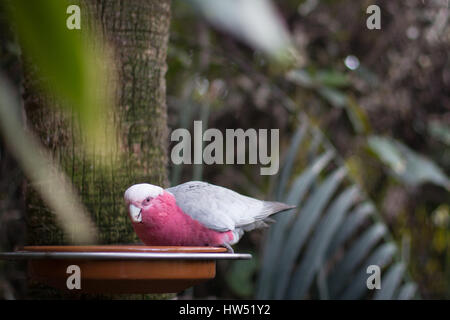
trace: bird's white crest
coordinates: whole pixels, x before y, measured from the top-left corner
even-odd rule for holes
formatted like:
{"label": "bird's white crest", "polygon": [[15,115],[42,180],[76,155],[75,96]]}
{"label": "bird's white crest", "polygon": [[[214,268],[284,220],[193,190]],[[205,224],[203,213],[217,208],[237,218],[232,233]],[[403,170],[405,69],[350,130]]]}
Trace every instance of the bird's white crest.
{"label": "bird's white crest", "polygon": [[125,191],[124,198],[127,203],[138,202],[140,202],[146,198],[150,196],[150,197],[155,198],[164,192],[164,189],[158,186],[153,185],[144,183],[140,184],[136,184],[130,187]]}

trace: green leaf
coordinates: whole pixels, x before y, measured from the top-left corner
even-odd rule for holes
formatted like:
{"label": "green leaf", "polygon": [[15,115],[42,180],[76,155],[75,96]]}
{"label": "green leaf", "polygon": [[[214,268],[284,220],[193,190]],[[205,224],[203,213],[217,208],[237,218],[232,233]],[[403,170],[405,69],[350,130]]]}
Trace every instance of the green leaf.
{"label": "green leaf", "polygon": [[289,71],[286,75],[286,79],[300,86],[307,88],[312,88],[316,86],[315,79],[313,79],[313,78],[308,71],[301,69],[296,69]]}
{"label": "green leaf", "polygon": [[366,281],[368,277],[367,270],[368,265],[378,265],[381,269],[387,265],[392,261],[394,255],[397,251],[396,245],[390,242],[384,244],[377,248],[361,267],[354,277],[349,286],[345,289],[343,293],[339,295],[339,298],[345,300],[351,300],[358,299],[370,290],[367,289]]}
{"label": "green leaf", "polygon": [[347,97],[344,93],[339,90],[327,87],[322,87],[318,89],[318,93],[327,101],[334,107],[339,108],[344,108],[347,103]]}
{"label": "green leaf", "polygon": [[37,85],[47,90],[52,97],[57,99],[57,106],[67,109],[70,113],[74,112],[84,135],[85,144],[91,147],[95,146],[97,152],[111,152],[114,148],[114,129],[109,121],[108,114],[109,107],[113,104],[111,100],[114,89],[106,79],[111,76],[112,64],[108,58],[107,48],[94,35],[93,25],[81,19],[81,30],[69,30],[66,26],[66,20],[69,16],[66,12],[67,7],[73,3],[63,0],[56,1],[52,0],[31,1],[23,0],[14,0],[7,6],[9,18],[16,31],[26,59],[28,68],[33,67],[34,78],[39,80]]}
{"label": "green leaf", "polygon": [[431,135],[435,138],[439,140],[448,146],[450,146],[450,125],[446,124],[446,123],[435,120],[428,122],[428,130]]}
{"label": "green leaf", "polygon": [[318,71],[315,77],[317,82],[324,86],[331,87],[345,87],[349,85],[350,85],[350,81],[347,75],[338,71],[334,70],[320,70],[322,71]]}
{"label": "green leaf", "polygon": [[402,280],[403,275],[405,271],[405,265],[400,262],[389,268],[388,272],[383,276],[381,278],[381,289],[377,290],[374,297],[375,300],[389,300],[393,298],[395,292],[398,288]]}
{"label": "green leaf", "polygon": [[351,186],[339,195],[333,202],[318,226],[309,244],[304,257],[300,265],[295,272],[292,278],[288,291],[288,299],[296,299],[303,298],[324,259],[325,253],[330,241],[344,218],[347,212],[357,199],[359,192],[357,186]]}
{"label": "green leaf", "polygon": [[242,260],[234,261],[226,275],[227,283],[231,290],[237,295],[242,298],[250,298],[254,292],[253,277],[256,271],[258,264],[258,260],[255,254],[253,254],[253,258],[249,260]]}
{"label": "green leaf", "polygon": [[277,197],[276,195],[277,200],[281,201],[289,178],[292,174],[292,169],[300,147],[307,131],[308,125],[306,121],[303,121],[300,125],[295,134],[290,145],[281,173],[277,190]]}
{"label": "green leaf", "polygon": [[404,174],[407,165],[406,161],[400,151],[396,144],[390,139],[376,136],[372,136],[368,138],[369,146],[378,156],[382,161],[390,167],[393,171],[399,175]]}
{"label": "green leaf", "polygon": [[367,133],[370,129],[370,125],[367,114],[363,108],[359,105],[354,97],[349,96],[345,105],[346,112],[351,122],[355,132],[359,134]]}
{"label": "green leaf", "polygon": [[235,0],[221,1],[199,0],[189,0],[190,3],[213,25],[237,37],[255,49],[260,50],[277,59],[286,59],[290,56],[289,51],[294,49],[291,43],[290,35],[279,15],[277,14],[271,1],[267,0]]}
{"label": "green leaf", "polygon": [[[310,125],[307,132],[312,138],[307,146],[302,148],[310,164],[301,175],[295,178],[289,186],[284,181],[282,190],[278,199],[291,204],[297,204],[299,208],[296,215],[280,215],[270,231],[265,245],[264,260],[259,278],[257,298],[262,299],[304,298],[308,294],[313,298],[317,296],[322,299],[357,299],[363,297],[370,297],[374,292],[367,289],[367,266],[375,264],[383,268],[387,267],[398,253],[397,246],[388,240],[388,230],[370,199],[360,192],[354,183],[335,196],[335,192],[347,176],[345,168],[339,169],[340,159],[335,157],[334,148],[327,143],[319,129]],[[388,267],[385,271],[387,276],[392,272],[403,281],[404,275],[397,272],[394,265],[393,270]],[[410,297],[411,288],[406,287],[401,296]],[[289,173],[294,165],[291,161],[284,179],[286,182]],[[325,168],[339,168],[329,174]],[[356,198],[363,200],[360,204],[354,206]],[[388,287],[385,295],[390,295]],[[286,198],[281,196],[287,192]],[[367,219],[371,215],[374,219]],[[317,170],[312,169],[317,165]],[[321,155],[317,155],[320,149]]]}
{"label": "green leaf", "polygon": [[436,164],[426,157],[415,152],[400,142],[391,138],[376,136],[370,136],[368,139],[369,148],[387,165],[391,168],[394,176],[404,183],[415,186],[427,182],[442,186],[448,190],[450,190],[450,180],[440,168]]}
{"label": "green leaf", "polygon": [[[270,229],[264,252],[265,252],[259,280],[257,299],[269,299],[267,295],[273,282],[270,281],[273,276],[275,268],[279,259],[280,251],[278,248],[282,247],[285,241],[286,234],[286,230],[292,220],[292,216],[285,213],[275,217],[276,222]],[[311,185],[333,157],[334,152],[328,151],[311,164],[300,176],[295,179],[285,200],[286,203],[299,206],[304,196],[309,189]]]}
{"label": "green leaf", "polygon": [[347,86],[351,84],[347,75],[338,71],[332,70],[321,70],[316,73],[311,74],[311,73],[304,69],[293,69],[286,74],[286,79],[303,87],[307,88],[324,87],[339,88]]}
{"label": "green leaf", "polygon": [[0,132],[9,151],[16,159],[26,175],[31,182],[33,187],[56,216],[56,220],[65,233],[69,242],[77,244],[92,244],[96,242],[97,230],[80,200],[76,191],[68,178],[49,153],[32,133],[24,130],[18,112],[22,107],[13,88],[0,73]]}
{"label": "green leaf", "polygon": [[299,255],[302,248],[308,236],[311,232],[315,224],[319,220],[320,215],[335,191],[345,176],[346,168],[339,168],[334,171],[308,198],[306,203],[300,210],[298,217],[293,223],[283,247],[280,247],[281,252],[279,261],[278,278],[275,287],[274,295],[277,300],[283,297],[289,283],[290,274],[293,269],[295,260]]}
{"label": "green leaf", "polygon": [[408,300],[413,299],[415,294],[417,290],[417,285],[414,283],[413,283],[410,282],[405,284],[400,288],[399,293],[397,297],[398,300]]}
{"label": "green leaf", "polygon": [[341,261],[330,274],[330,291],[332,296],[338,295],[337,293],[345,284],[350,277],[353,271],[363,260],[370,251],[385,234],[387,230],[385,225],[377,223],[364,232],[358,239],[354,241],[353,245],[347,252]]}
{"label": "green leaf", "polygon": [[307,154],[307,158],[309,161],[313,161],[317,157],[317,153],[322,145],[324,140],[323,135],[321,131],[314,127],[312,127],[310,131],[311,131],[312,138],[309,145],[308,149],[306,153]]}
{"label": "green leaf", "polygon": [[360,204],[347,216],[345,220],[340,227],[336,234],[334,238],[331,242],[329,247],[327,250],[327,257],[333,257],[338,249],[349,239],[366,220],[368,216],[374,213],[375,209],[372,203],[368,202],[363,202],[365,203]]}

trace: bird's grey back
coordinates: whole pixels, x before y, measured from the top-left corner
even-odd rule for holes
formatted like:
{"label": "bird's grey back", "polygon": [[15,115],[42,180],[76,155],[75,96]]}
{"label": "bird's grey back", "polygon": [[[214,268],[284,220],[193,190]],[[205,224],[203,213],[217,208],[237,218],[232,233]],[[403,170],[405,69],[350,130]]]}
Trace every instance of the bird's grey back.
{"label": "bird's grey back", "polygon": [[237,231],[242,235],[241,229],[247,231],[267,225],[263,220],[272,214],[293,208],[281,202],[275,202],[263,201],[242,195],[232,190],[222,187],[199,181],[191,181],[177,186],[165,189],[175,196],[178,206],[187,214],[207,227],[221,232],[238,229]]}

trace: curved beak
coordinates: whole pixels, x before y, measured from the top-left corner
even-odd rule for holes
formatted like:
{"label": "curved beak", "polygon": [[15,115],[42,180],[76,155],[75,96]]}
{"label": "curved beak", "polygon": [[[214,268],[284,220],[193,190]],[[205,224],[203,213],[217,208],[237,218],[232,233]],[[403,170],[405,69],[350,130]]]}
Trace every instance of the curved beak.
{"label": "curved beak", "polygon": [[141,211],[142,209],[135,206],[136,205],[130,204],[129,207],[129,211],[130,217],[132,221],[138,223],[142,222],[142,216]]}

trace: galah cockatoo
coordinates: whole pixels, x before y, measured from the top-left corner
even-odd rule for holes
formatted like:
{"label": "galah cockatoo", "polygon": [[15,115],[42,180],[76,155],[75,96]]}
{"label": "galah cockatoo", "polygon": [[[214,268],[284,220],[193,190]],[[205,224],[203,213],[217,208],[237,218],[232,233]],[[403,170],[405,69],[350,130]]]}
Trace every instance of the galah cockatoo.
{"label": "galah cockatoo", "polygon": [[263,201],[245,196],[226,188],[199,181],[191,181],[177,186],[165,189],[158,186],[144,183],[131,186],[126,191],[124,197],[134,229],[140,239],[147,245],[198,246],[223,246],[233,253],[232,245],[238,242],[244,232],[266,226],[271,219],[267,219],[270,215],[293,208],[293,206],[278,202]]}

